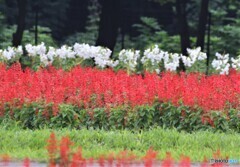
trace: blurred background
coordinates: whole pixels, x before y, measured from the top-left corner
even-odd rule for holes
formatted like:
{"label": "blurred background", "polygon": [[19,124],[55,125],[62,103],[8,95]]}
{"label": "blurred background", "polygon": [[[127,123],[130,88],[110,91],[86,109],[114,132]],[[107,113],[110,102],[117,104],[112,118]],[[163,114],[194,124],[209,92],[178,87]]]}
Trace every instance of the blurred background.
{"label": "blurred background", "polygon": [[240,53],[240,0],[138,0],[0,0],[0,50],[9,46],[14,46],[23,45],[27,43],[36,44],[43,42],[48,46],[58,47],[65,44],[72,45],[76,42],[81,43],[87,43],[93,45],[99,45],[107,47],[117,52],[124,48],[132,48],[142,50],[152,45],[157,44],[164,50],[172,52],[186,53],[186,48],[200,46],[207,52],[213,55],[217,51],[221,53],[229,53],[234,56]]}

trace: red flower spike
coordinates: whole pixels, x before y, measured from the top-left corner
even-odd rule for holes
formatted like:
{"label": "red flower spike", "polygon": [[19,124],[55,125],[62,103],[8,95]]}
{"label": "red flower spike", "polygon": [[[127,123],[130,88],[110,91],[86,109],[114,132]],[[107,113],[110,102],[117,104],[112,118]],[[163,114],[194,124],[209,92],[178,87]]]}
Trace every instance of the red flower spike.
{"label": "red flower spike", "polygon": [[171,153],[167,152],[166,154],[166,158],[162,161],[161,166],[162,167],[173,167],[174,166],[174,162],[172,158]]}
{"label": "red flower spike", "polygon": [[105,157],[102,155],[101,155],[98,160],[98,163],[100,167],[104,167],[105,163]]}
{"label": "red flower spike", "polygon": [[23,163],[23,167],[30,167],[30,159],[29,158],[25,158]]}
{"label": "red flower spike", "polygon": [[211,167],[207,164],[209,164],[209,162],[205,156],[204,159],[202,163],[201,162],[201,167]]}
{"label": "red flower spike", "polygon": [[70,167],[81,167],[79,166],[84,167],[88,164],[86,164],[86,160],[83,158],[82,154],[82,150],[80,147],[77,152],[73,154],[72,159],[72,161]]}
{"label": "red flower spike", "polygon": [[155,160],[158,153],[158,152],[152,150],[154,149],[150,148],[146,153],[146,154],[143,158],[145,165],[145,167],[152,167],[153,163],[154,159]]}
{"label": "red flower spike", "polygon": [[93,159],[92,157],[87,160],[89,166],[92,166],[94,162],[94,157]]}
{"label": "red flower spike", "polygon": [[189,157],[187,157],[183,156],[180,161],[179,166],[180,167],[191,167],[191,162]]}
{"label": "red flower spike", "polygon": [[69,158],[70,150],[70,146],[74,145],[73,144],[70,140],[69,137],[62,137],[61,141],[60,142],[60,162],[61,160],[60,165],[60,167],[64,167],[69,165]]}
{"label": "red flower spike", "polygon": [[107,158],[108,166],[111,167],[113,165],[114,157],[114,153],[109,153],[111,154],[108,154]]}
{"label": "red flower spike", "polygon": [[57,141],[54,133],[52,132],[50,135],[50,136],[47,142],[47,149],[49,157],[49,162],[52,167],[55,166],[55,161],[56,155],[58,151]]}
{"label": "red flower spike", "polygon": [[10,161],[10,156],[6,154],[2,155],[1,156],[1,161],[2,161],[4,166],[8,166],[8,164]]}

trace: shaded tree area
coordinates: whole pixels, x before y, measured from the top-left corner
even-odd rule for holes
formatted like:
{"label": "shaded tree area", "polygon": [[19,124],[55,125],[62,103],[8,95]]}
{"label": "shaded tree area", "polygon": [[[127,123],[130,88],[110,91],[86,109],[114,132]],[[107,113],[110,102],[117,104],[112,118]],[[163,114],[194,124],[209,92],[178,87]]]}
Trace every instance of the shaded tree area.
{"label": "shaded tree area", "polygon": [[[136,36],[140,34],[133,28],[133,25],[140,22],[140,16],[156,17],[159,23],[166,27],[173,23],[173,13],[171,4],[159,5],[158,3],[150,2],[145,0],[141,0],[135,1],[137,0],[129,1],[125,0],[121,1],[101,0],[100,1],[102,8],[102,12],[100,16],[99,35],[97,40],[96,45],[99,45],[107,47],[113,50],[115,46],[118,35],[128,34],[131,36]],[[166,28],[170,31],[172,30],[171,27]]]}
{"label": "shaded tree area", "polygon": [[[39,12],[38,10],[39,16],[38,15],[39,25],[44,27],[48,27],[51,29],[53,37],[58,41],[63,40],[65,36],[77,31],[83,31],[84,29],[88,13],[87,12],[87,6],[88,0],[55,0],[51,1],[47,0],[29,0],[26,9],[27,11],[25,23],[25,29],[30,29],[34,26],[35,22],[35,11],[36,13],[35,7],[38,6]],[[5,3],[3,4],[2,11],[6,16],[6,20],[9,25],[17,24],[18,13],[16,9],[18,8],[17,0],[5,0]]]}
{"label": "shaded tree area", "polygon": [[[26,17],[25,24],[25,29],[31,29],[34,25],[35,19],[35,12],[34,8],[37,4],[39,7],[39,25],[44,27],[48,27],[51,29],[54,39],[60,42],[64,40],[67,36],[73,34],[77,32],[84,32],[86,29],[86,23],[89,15],[88,6],[90,2],[89,0],[55,0],[51,1],[45,0],[28,0]],[[162,6],[156,3],[150,2],[146,0],[134,0],[130,1],[126,0],[123,0],[119,2],[112,1],[116,4],[114,10],[111,11],[110,17],[115,17],[117,12],[115,11],[124,11],[120,14],[120,18],[117,20],[119,29],[124,29],[125,33],[135,36],[139,33],[131,27],[134,24],[140,22],[140,17],[144,15],[149,17],[153,17],[158,18],[158,21],[164,26],[170,25],[173,21],[173,16],[172,7],[169,3],[165,6]],[[17,24],[17,19],[18,15],[17,10],[17,0],[5,0],[5,4],[0,4],[1,11],[6,15],[6,22],[10,25]],[[108,1],[100,0],[99,1],[104,11],[105,5],[110,6],[111,4],[107,5]],[[169,31],[173,31],[170,26]],[[111,26],[114,28],[115,26]]]}
{"label": "shaded tree area", "polygon": [[65,35],[69,35],[76,32],[81,32],[85,30],[86,23],[87,17],[89,13],[88,12],[87,5],[88,7],[88,0],[70,0],[69,5],[67,9],[67,18],[71,18],[66,20],[66,25],[64,31],[65,31]]}
{"label": "shaded tree area", "polygon": [[101,0],[100,3],[102,6],[102,11],[100,16],[99,33],[98,38],[96,42],[96,45],[107,47],[113,51],[116,43],[118,32],[118,30],[120,26],[120,20],[122,8],[122,4],[121,1],[117,0]]}
{"label": "shaded tree area", "polygon": [[[34,32],[35,16],[36,12],[35,7],[38,6],[39,33],[45,34],[45,36],[52,36],[57,45],[65,44],[66,41],[71,41],[67,45],[76,42],[85,42],[93,44],[105,46],[111,49],[119,50],[119,42],[131,44],[122,45],[130,48],[136,46],[141,46],[140,50],[147,46],[142,44],[136,45],[132,44],[140,42],[141,39],[135,37],[140,37],[143,32],[132,26],[139,23],[148,28],[149,40],[146,44],[160,42],[164,44],[171,42],[173,46],[167,45],[173,48],[182,48],[176,51],[186,54],[186,48],[191,47],[200,46],[204,49],[208,16],[208,12],[212,12],[212,22],[211,41],[214,41],[215,46],[210,45],[212,50],[218,50],[223,52],[227,50],[231,53],[236,53],[238,41],[234,39],[239,37],[239,15],[240,2],[237,0],[214,0],[212,1],[206,0],[197,1],[191,0],[123,0],[119,1],[115,0],[95,0],[91,3],[93,0],[6,0],[0,2],[0,12],[4,17],[4,25],[6,34],[11,33],[11,37],[5,36],[1,39],[7,39],[11,38],[15,46],[20,45],[23,32],[26,38],[31,39]],[[141,16],[152,18],[155,22],[151,25],[158,24],[160,28],[154,28],[143,22]],[[94,7],[92,5],[96,5],[95,7],[97,12],[93,15]]]}
{"label": "shaded tree area", "polygon": [[200,46],[203,50],[204,48],[204,43],[206,27],[208,18],[208,14],[209,10],[208,8],[209,4],[209,0],[202,0],[201,3],[201,9],[199,17],[198,27],[197,40],[196,46]]}
{"label": "shaded tree area", "polygon": [[13,46],[17,46],[21,44],[23,34],[25,26],[25,21],[26,15],[27,9],[26,11],[27,5],[27,0],[17,0],[18,11],[17,28],[16,33],[13,34],[13,38],[12,42]]}
{"label": "shaded tree area", "polygon": [[176,3],[176,12],[178,20],[179,33],[181,38],[181,47],[182,53],[183,55],[187,55],[187,48],[191,47],[190,46],[190,40],[189,29],[187,19],[186,6],[189,1],[187,0],[177,0]]}

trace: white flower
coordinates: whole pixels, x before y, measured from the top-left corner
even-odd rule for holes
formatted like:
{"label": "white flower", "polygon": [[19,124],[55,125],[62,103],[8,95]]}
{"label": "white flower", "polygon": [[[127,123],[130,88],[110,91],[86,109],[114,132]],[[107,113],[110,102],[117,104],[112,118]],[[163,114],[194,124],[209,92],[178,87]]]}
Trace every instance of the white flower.
{"label": "white flower", "polygon": [[217,52],[216,52],[215,56],[219,59],[222,60],[229,59],[229,54],[221,54]]}
{"label": "white flower", "polygon": [[56,55],[56,49],[52,47],[49,47],[49,49],[47,53],[47,56],[52,62],[53,60]]}
{"label": "white flower", "polygon": [[184,64],[186,67],[190,67],[198,60],[202,61],[206,59],[207,57],[206,53],[202,52],[201,51],[201,47],[198,47],[194,49],[187,48],[187,50],[189,57],[183,56],[181,56],[182,59]]}
{"label": "white flower", "polygon": [[108,66],[112,67],[116,67],[119,63],[119,60],[115,60],[117,61],[110,60],[109,62],[108,60]]}
{"label": "white flower", "polygon": [[11,58],[15,57],[15,53],[16,54],[14,50],[14,48],[10,47],[9,47],[5,50],[4,50],[2,54],[3,56],[4,57],[8,60],[13,59]]}
{"label": "white flower", "polygon": [[47,66],[49,62],[49,61],[47,57],[47,55],[43,54],[45,55],[40,55],[40,62],[45,66]]}
{"label": "white flower", "polygon": [[238,59],[231,58],[232,66],[234,69],[240,69],[240,55]]}
{"label": "white flower", "polygon": [[192,58],[188,57],[181,55],[181,58],[183,62],[186,67],[190,67],[195,63],[190,59]]}
{"label": "white flower", "polygon": [[218,70],[221,68],[222,62],[222,61],[214,59],[212,62],[213,69],[214,67],[217,71]]}
{"label": "white flower", "polygon": [[26,44],[28,45],[25,45],[26,51],[27,51],[29,56],[36,56],[36,54],[35,47],[30,44]]}
{"label": "white flower", "polygon": [[158,74],[160,74],[161,70],[160,72],[160,69],[155,69],[155,72]]}
{"label": "white flower", "polygon": [[101,68],[103,68],[110,64],[111,64],[110,59],[110,57],[112,53],[112,51],[107,48],[105,48],[98,46],[91,46],[87,44],[83,44],[75,43],[73,47],[73,49],[76,54],[76,56],[82,58],[84,60],[88,59],[92,59],[93,58],[95,60],[95,64]]}
{"label": "white flower", "polygon": [[214,59],[212,63],[213,68],[216,68],[214,69],[219,70],[221,75],[225,75],[226,73],[226,76],[229,72],[229,70],[230,64],[228,63],[229,59],[229,54],[225,54],[221,55],[221,54],[217,52],[215,55],[217,59]]}
{"label": "white flower", "polygon": [[75,53],[76,52],[72,51],[72,47],[69,47],[65,45],[64,44],[61,48],[56,50],[56,54],[59,58],[63,59],[70,58],[75,58]]}
{"label": "white flower", "polygon": [[103,68],[111,64],[110,59],[110,55],[111,57],[112,51],[110,49],[106,48],[104,48],[99,46],[97,47],[91,47],[94,48],[94,52],[96,53],[92,53],[92,57],[94,57],[95,63],[95,64],[101,68]]}
{"label": "white flower", "polygon": [[223,75],[228,75],[229,74],[229,70],[230,64],[228,62],[225,67],[221,69],[220,74]]}
{"label": "white flower", "polygon": [[42,55],[46,53],[46,47],[44,43],[42,42],[41,44],[36,46],[36,52],[38,55]]}
{"label": "white flower", "polygon": [[31,56],[44,55],[45,54],[47,49],[46,48],[45,44],[42,42],[40,45],[34,46],[30,44],[25,45],[26,51],[27,51],[29,56]]}
{"label": "white flower", "polygon": [[120,51],[119,56],[119,62],[121,62],[123,66],[131,70],[131,71],[135,71],[135,69],[137,65],[137,60],[139,59],[140,55],[140,51],[138,50],[135,51],[129,50],[122,49],[124,50]]}
{"label": "white flower", "polygon": [[187,48],[187,52],[188,52],[190,58],[194,61],[197,59],[199,52],[200,54],[201,48],[199,47],[195,48],[197,49],[193,49]]}
{"label": "white flower", "polygon": [[155,65],[162,61],[162,60],[164,56],[164,52],[158,48],[158,45],[155,45],[153,49],[148,49],[144,51],[144,55],[141,60],[141,61],[143,64],[147,62],[148,61],[150,61],[152,65]]}
{"label": "white flower", "polygon": [[93,53],[95,48],[96,47],[92,47],[87,44],[83,44],[75,43],[73,47],[73,49],[76,54],[76,56],[80,57],[84,59],[89,59],[94,57]]}
{"label": "white flower", "polygon": [[198,56],[198,60],[203,60],[207,59],[207,54],[202,52],[200,52]]}
{"label": "white flower", "polygon": [[166,70],[172,71],[176,71],[179,66],[179,61],[180,57],[179,54],[175,53],[171,54],[167,54],[168,59],[165,58],[164,61],[164,65]]}
{"label": "white flower", "polygon": [[16,53],[20,55],[24,54],[23,53],[23,51],[22,46],[18,46],[16,50]]}

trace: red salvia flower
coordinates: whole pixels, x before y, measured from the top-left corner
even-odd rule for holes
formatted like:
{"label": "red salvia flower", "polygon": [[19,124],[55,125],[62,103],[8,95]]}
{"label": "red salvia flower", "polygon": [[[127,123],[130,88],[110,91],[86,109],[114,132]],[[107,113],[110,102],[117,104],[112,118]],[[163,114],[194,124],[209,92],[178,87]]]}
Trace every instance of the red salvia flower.
{"label": "red salvia flower", "polygon": [[167,152],[166,154],[166,158],[162,161],[161,166],[162,167],[173,167],[174,166],[174,162],[171,156],[171,153]]}
{"label": "red salvia flower", "polygon": [[88,164],[86,164],[86,160],[83,158],[82,154],[82,150],[80,147],[77,152],[73,154],[72,159],[71,165],[69,166],[74,167],[84,167]]}
{"label": "red salvia flower", "polygon": [[179,167],[191,167],[191,162],[189,157],[182,156],[182,157],[179,163]]}
{"label": "red salvia flower", "polygon": [[1,161],[2,161],[4,166],[8,166],[8,164],[10,161],[10,156],[8,154],[5,154],[1,155]]}
{"label": "red salvia flower", "polygon": [[25,158],[23,163],[23,167],[30,167],[30,159],[29,158]]}
{"label": "red salvia flower", "polygon": [[108,153],[107,159],[106,159],[109,167],[111,167],[113,165],[114,157],[114,153],[110,153],[109,155]]}
{"label": "red salvia flower", "polygon": [[73,144],[70,140],[69,137],[62,137],[61,141],[60,142],[60,167],[63,167],[68,166],[69,162],[70,146],[74,145]]}
{"label": "red salvia flower", "polygon": [[145,163],[145,167],[152,167],[153,163],[154,159],[155,160],[158,153],[151,148],[146,152],[146,154],[143,158],[143,159]]}
{"label": "red salvia flower", "polygon": [[49,160],[50,166],[53,166],[51,167],[55,166],[55,161],[56,155],[58,151],[57,141],[54,133],[52,132],[50,135],[50,136],[47,142],[47,149],[49,157]]}
{"label": "red salvia flower", "polygon": [[104,167],[105,163],[105,157],[102,155],[101,155],[98,160],[98,163],[100,167]]}

